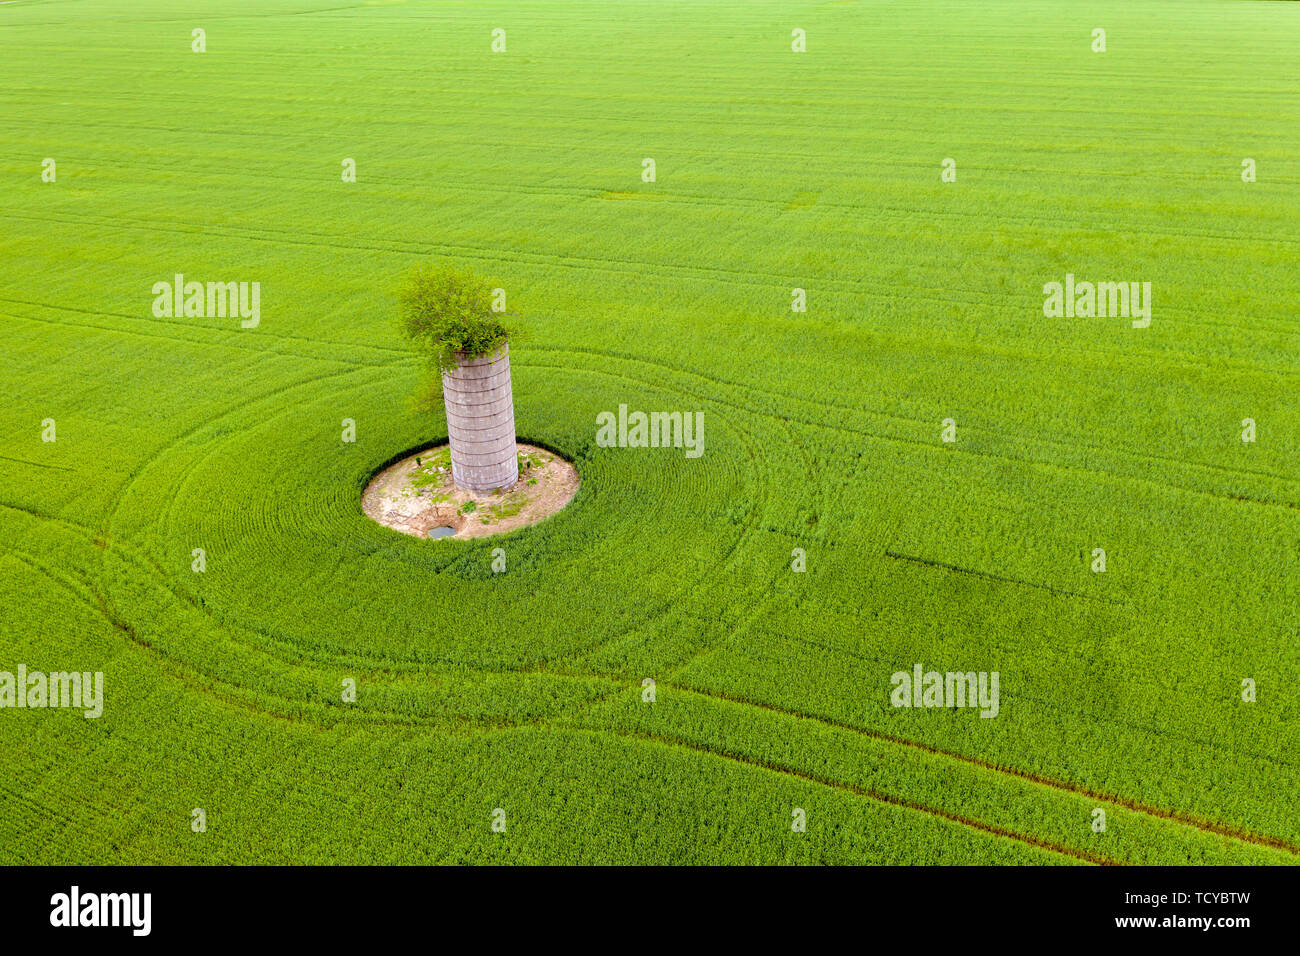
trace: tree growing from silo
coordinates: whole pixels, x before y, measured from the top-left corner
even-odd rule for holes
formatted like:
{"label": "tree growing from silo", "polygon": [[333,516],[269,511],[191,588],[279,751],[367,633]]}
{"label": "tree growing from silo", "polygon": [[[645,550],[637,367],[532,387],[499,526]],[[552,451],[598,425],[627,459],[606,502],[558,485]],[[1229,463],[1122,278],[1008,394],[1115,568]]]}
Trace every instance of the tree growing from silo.
{"label": "tree growing from silo", "polygon": [[453,482],[464,491],[481,494],[513,485],[519,479],[507,333],[502,313],[494,311],[494,291],[490,282],[472,273],[440,265],[416,267],[408,276],[399,294],[404,332],[427,359],[433,377],[429,399],[441,392],[446,415]]}

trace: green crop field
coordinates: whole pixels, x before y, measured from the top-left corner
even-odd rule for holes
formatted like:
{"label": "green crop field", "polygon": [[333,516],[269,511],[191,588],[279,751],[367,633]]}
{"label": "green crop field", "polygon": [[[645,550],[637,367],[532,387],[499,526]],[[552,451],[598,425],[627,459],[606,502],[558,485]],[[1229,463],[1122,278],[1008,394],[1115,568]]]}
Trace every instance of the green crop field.
{"label": "green crop field", "polygon": [[[0,688],[0,863],[1300,863],[1300,3],[1238,2],[445,2],[425,0],[162,0],[25,0],[0,5],[0,671],[103,673],[101,715],[31,702]],[[369,477],[404,454],[447,441],[446,420],[414,404],[425,370],[399,330],[395,288],[408,269],[429,261],[475,270],[502,285],[521,331],[510,341],[517,436],[572,460],[583,482],[572,503],[545,522],[497,537],[427,541],[379,526],[359,504]],[[703,453],[600,444],[596,417],[621,408],[702,415]],[[895,677],[922,671],[998,674],[997,708],[895,705]],[[1046,286],[1068,282],[1148,283],[1149,324],[1122,314],[1053,314]],[[259,283],[257,316],[159,310],[156,283]]]}

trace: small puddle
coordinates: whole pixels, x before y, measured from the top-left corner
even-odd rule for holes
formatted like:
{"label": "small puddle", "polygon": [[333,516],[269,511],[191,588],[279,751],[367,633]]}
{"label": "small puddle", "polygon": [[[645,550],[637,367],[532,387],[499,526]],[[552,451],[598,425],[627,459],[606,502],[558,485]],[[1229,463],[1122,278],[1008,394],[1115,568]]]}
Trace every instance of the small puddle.
{"label": "small puddle", "polygon": [[444,538],[456,535],[456,529],[449,526],[442,526],[429,529],[427,532],[427,537],[433,539]]}

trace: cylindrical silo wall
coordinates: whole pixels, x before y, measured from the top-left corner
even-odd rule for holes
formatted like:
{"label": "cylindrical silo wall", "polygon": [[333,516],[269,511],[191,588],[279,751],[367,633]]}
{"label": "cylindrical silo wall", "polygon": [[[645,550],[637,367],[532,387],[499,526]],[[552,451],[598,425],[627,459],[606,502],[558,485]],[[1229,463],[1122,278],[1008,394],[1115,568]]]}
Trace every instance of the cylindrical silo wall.
{"label": "cylindrical silo wall", "polygon": [[479,493],[513,485],[518,477],[518,468],[508,346],[493,355],[462,360],[455,370],[443,373],[443,386],[453,478],[456,485],[465,490]]}

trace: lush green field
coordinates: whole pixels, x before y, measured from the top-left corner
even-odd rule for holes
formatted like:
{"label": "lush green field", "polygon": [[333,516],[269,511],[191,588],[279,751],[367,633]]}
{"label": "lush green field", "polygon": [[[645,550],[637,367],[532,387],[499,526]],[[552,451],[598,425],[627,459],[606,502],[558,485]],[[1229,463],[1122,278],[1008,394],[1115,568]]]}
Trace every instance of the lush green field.
{"label": "lush green field", "polygon": [[[220,0],[181,14],[165,0],[54,0],[0,5],[0,669],[103,671],[105,712],[0,709],[0,862],[527,862],[1282,863],[1300,861],[1300,90],[1300,4],[1209,2],[478,3]],[[511,346],[518,434],[574,459],[584,482],[573,504],[548,522],[502,538],[425,542],[384,529],[361,514],[360,489],[393,456],[445,438],[445,423],[412,408],[422,366],[400,340],[393,289],[405,269],[437,258],[499,277],[527,329]],[[1000,673],[1000,713],[891,707],[891,673],[925,668]],[[595,417],[618,408],[704,412],[706,452],[597,447]],[[1065,278],[1151,282],[1153,320],[1045,317],[1043,285]],[[152,286],[179,273],[192,280],[261,282],[261,319],[154,317]],[[807,53],[791,52],[792,29],[807,30]]]}

